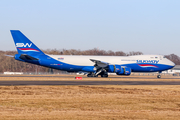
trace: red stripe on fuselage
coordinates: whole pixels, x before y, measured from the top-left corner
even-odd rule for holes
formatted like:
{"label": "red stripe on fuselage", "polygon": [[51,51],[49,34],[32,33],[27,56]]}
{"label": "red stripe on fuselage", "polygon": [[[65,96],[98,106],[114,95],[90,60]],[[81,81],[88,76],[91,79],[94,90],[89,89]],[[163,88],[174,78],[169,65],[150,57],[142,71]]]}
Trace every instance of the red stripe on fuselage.
{"label": "red stripe on fuselage", "polygon": [[144,67],[154,67],[159,68],[157,66],[150,64],[138,64],[139,66]]}

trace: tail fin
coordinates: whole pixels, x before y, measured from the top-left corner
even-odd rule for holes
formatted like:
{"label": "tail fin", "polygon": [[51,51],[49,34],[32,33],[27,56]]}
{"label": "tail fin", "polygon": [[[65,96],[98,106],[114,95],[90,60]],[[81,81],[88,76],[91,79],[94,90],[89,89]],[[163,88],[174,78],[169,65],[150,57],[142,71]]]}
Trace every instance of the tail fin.
{"label": "tail fin", "polygon": [[22,33],[18,30],[10,30],[13,38],[14,40],[15,45],[19,54],[35,54],[33,53],[38,54],[45,54],[32,42]]}

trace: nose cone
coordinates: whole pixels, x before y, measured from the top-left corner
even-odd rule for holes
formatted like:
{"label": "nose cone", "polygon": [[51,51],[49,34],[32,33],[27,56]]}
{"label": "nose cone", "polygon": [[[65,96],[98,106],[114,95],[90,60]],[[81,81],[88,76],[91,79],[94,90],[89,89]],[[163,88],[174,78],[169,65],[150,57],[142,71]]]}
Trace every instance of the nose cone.
{"label": "nose cone", "polygon": [[172,69],[175,65],[175,63],[169,60],[169,64],[171,67]]}

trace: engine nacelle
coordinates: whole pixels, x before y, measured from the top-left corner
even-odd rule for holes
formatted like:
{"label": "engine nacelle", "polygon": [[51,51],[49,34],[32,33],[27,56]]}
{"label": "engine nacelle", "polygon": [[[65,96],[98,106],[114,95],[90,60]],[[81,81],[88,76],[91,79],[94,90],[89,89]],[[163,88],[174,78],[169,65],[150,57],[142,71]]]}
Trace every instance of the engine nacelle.
{"label": "engine nacelle", "polygon": [[108,72],[115,73],[117,73],[121,71],[121,66],[119,65],[109,65],[108,68]]}
{"label": "engine nacelle", "polygon": [[127,68],[127,67],[124,68],[119,65],[109,65],[108,68],[108,72],[115,73],[118,75],[130,75],[131,73],[131,68]]}
{"label": "engine nacelle", "polygon": [[121,71],[116,73],[118,75],[130,75],[131,73],[131,68],[121,68]]}

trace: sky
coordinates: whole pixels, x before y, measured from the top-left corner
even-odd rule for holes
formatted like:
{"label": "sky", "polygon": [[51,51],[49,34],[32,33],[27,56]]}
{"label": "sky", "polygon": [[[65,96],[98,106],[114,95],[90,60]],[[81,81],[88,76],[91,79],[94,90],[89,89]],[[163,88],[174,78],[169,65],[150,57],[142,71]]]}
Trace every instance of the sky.
{"label": "sky", "polygon": [[58,49],[56,50],[68,49],[87,50],[95,48],[103,50],[122,51],[127,53],[131,51],[139,51],[145,54],[153,54],[164,55],[175,54],[180,56],[180,47],[179,49],[180,41],[180,0],[1,0],[0,9],[0,50],[6,51],[9,50],[16,50],[10,31],[11,30],[19,30],[41,49],[45,50],[48,49]]}

